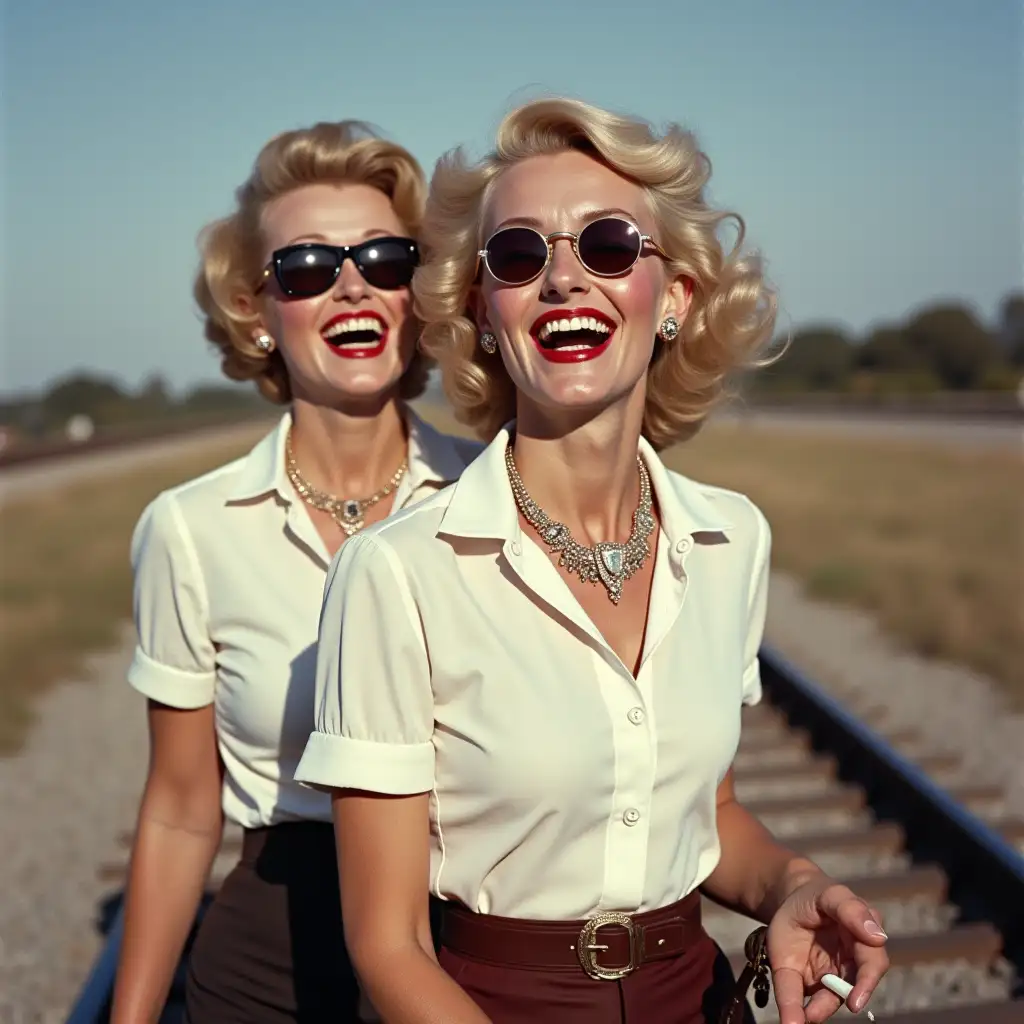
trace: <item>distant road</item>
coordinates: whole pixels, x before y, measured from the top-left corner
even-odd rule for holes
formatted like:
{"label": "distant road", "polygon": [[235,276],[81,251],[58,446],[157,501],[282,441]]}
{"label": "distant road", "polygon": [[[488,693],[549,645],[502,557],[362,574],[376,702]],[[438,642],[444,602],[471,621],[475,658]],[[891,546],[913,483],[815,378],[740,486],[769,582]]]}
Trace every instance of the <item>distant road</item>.
{"label": "distant road", "polygon": [[[1013,422],[912,416],[903,417],[891,414],[776,410],[758,410],[730,408],[715,415],[712,422],[742,425],[761,430],[806,431],[822,434],[915,440],[968,447],[1015,447],[1024,452],[1024,432],[1019,424]],[[0,473],[0,506],[11,499],[43,491],[82,479],[124,472],[160,459],[199,450],[210,443],[255,440],[270,428],[266,421],[211,428],[198,432],[46,461],[12,466]]]}
{"label": "distant road", "polygon": [[254,442],[270,428],[268,422],[251,422],[214,427],[187,434],[152,440],[34,463],[10,466],[0,473],[0,506],[12,499],[40,492],[84,479],[124,472],[166,458],[201,450],[212,443],[250,440]]}
{"label": "distant road", "polygon": [[755,409],[731,407],[715,415],[712,422],[743,424],[756,429],[791,431],[812,431],[817,434],[825,434],[933,442],[938,444],[974,447],[1015,447],[1024,452],[1024,430],[1021,423],[1010,420],[963,417],[940,417],[917,414],[905,416],[893,413],[840,411]]}

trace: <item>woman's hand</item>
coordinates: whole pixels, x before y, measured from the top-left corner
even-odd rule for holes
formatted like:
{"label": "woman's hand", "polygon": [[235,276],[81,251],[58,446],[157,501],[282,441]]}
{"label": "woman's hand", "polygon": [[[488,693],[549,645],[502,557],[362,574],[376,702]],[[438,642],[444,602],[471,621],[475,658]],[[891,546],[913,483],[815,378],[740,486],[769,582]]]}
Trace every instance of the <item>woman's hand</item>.
{"label": "woman's hand", "polygon": [[[781,1024],[819,1024],[831,1017],[840,1006],[839,998],[821,986],[820,979],[828,972],[855,983],[847,1002],[848,1008],[856,1012],[862,1010],[890,964],[885,948],[886,936],[878,913],[846,887],[821,874],[794,889],[779,906],[769,925],[767,945]],[[809,993],[813,996],[805,1008],[804,1001]]]}

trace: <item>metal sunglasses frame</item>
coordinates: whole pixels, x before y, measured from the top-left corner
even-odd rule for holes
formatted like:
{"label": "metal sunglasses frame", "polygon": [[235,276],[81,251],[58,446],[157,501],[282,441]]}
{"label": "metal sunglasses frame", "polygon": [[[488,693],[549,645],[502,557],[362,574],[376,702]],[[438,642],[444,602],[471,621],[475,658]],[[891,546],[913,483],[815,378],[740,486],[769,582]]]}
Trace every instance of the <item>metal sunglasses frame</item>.
{"label": "metal sunglasses frame", "polygon": [[[298,297],[307,298],[322,294],[330,289],[337,281],[346,260],[351,258],[360,274],[366,281],[366,275],[359,258],[363,251],[386,242],[397,243],[407,247],[415,258],[414,267],[419,263],[419,248],[415,239],[398,236],[381,236],[350,246],[337,246],[323,242],[300,243],[284,247],[274,252],[255,288],[255,294],[259,294],[266,285],[268,279],[273,274],[284,294],[291,298]],[[338,260],[331,283],[321,291],[309,294],[293,292],[286,287],[279,274],[280,265],[284,258],[293,253],[313,249],[321,249],[333,252]],[[368,281],[373,287],[379,287]]]}
{"label": "metal sunglasses frame", "polygon": [[[623,217],[601,217],[587,225],[579,232],[560,231],[545,235],[535,228],[524,225],[511,225],[501,228],[489,237],[483,249],[477,251],[477,275],[481,260],[493,278],[500,283],[511,286],[519,286],[527,284],[535,280],[544,273],[551,261],[553,254],[554,242],[562,239],[571,241],[576,258],[587,272],[602,278],[614,278],[626,273],[634,267],[643,254],[645,244],[650,246],[660,258],[670,260],[669,256],[651,236],[642,233],[637,225]],[[607,274],[596,271],[589,266],[582,257],[579,250],[579,238],[587,229],[605,221],[614,221],[628,225],[637,233],[640,242],[636,256],[629,266],[618,272]],[[510,230],[522,230],[529,231],[541,238],[546,247],[547,255],[543,264],[534,276],[522,281],[507,281],[495,274],[489,262],[488,253],[492,242],[498,235]]]}

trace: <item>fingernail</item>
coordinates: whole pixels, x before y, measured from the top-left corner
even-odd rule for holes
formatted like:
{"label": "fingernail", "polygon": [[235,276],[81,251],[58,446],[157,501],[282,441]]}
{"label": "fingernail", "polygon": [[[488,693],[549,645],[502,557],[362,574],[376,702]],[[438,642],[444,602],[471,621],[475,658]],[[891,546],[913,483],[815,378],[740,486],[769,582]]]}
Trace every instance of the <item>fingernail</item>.
{"label": "fingernail", "polygon": [[865,924],[865,930],[868,934],[884,938],[888,938],[886,932],[873,920],[868,920]]}

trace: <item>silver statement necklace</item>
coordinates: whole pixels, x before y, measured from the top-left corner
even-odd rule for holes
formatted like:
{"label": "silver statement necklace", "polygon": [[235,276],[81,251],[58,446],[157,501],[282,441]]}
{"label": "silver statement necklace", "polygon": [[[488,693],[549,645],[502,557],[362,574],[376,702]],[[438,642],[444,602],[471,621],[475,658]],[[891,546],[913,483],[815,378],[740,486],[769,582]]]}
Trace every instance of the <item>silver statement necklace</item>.
{"label": "silver statement necklace", "polygon": [[286,440],[286,471],[290,481],[301,499],[310,506],[330,514],[337,524],[349,538],[363,528],[365,521],[365,513],[372,506],[391,494],[401,481],[407,470],[407,459],[403,461],[395,473],[385,486],[366,499],[338,498],[312,486],[301,474],[295,461],[290,430]]}
{"label": "silver statement necklace", "polygon": [[560,551],[559,565],[578,575],[583,583],[602,582],[613,604],[619,604],[624,582],[642,568],[650,553],[647,541],[655,527],[649,474],[641,458],[637,458],[640,481],[640,501],[634,514],[631,534],[625,543],[600,542],[588,548],[575,540],[565,525],[552,519],[529,495],[515,465],[510,442],[505,451],[506,467],[514,497],[521,513],[552,551]]}

